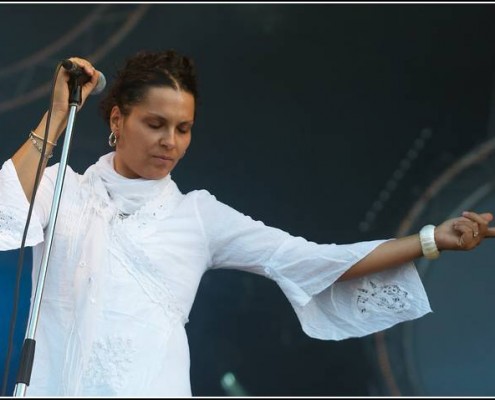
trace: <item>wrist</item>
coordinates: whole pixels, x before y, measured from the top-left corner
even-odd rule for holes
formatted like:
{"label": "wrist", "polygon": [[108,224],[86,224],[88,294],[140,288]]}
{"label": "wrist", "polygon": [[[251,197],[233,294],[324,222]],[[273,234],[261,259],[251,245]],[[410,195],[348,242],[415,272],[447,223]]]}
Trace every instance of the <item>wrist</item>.
{"label": "wrist", "polygon": [[[53,154],[51,150],[47,153],[43,151],[43,140],[37,136],[35,134],[32,130],[29,134],[29,139],[38,152],[47,160],[53,156]],[[49,143],[53,148],[53,143]]]}
{"label": "wrist", "polygon": [[419,237],[423,254],[427,259],[434,259],[438,258],[440,254],[435,238],[435,225],[426,225],[419,231]]}
{"label": "wrist", "polygon": [[[44,136],[41,136],[37,134],[35,130],[31,130],[31,131],[29,135],[30,138],[33,139],[43,142],[44,140]],[[55,147],[57,144],[57,139],[51,139],[49,135],[47,141],[46,139],[47,145],[52,145],[50,146]]]}

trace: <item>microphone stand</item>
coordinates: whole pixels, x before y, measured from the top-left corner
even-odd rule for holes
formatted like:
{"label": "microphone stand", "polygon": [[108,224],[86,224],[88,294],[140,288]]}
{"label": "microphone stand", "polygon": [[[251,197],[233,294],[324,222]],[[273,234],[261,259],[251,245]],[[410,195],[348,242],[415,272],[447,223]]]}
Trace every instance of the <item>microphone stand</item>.
{"label": "microphone stand", "polygon": [[81,104],[81,86],[83,82],[80,78],[84,78],[81,73],[71,73],[69,81],[69,112],[68,121],[63,146],[54,192],[45,241],[45,245],[33,301],[27,325],[26,334],[21,353],[20,364],[17,377],[17,382],[14,391],[14,397],[24,397],[30,381],[34,358],[35,348],[36,343],[34,339],[40,310],[41,300],[52,244],[54,232],[66,170],[69,150],[72,137],[72,132],[78,105]]}

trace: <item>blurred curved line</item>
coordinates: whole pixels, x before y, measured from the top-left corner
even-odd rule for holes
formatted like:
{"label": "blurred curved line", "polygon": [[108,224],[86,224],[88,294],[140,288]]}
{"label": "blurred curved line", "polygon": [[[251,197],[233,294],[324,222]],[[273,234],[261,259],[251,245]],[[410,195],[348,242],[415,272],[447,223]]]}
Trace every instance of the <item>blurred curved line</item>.
{"label": "blurred curved line", "polygon": [[374,334],[375,345],[377,354],[378,362],[379,367],[382,373],[382,377],[384,378],[387,388],[389,392],[388,395],[392,396],[397,397],[402,395],[396,383],[390,362],[386,344],[385,336],[385,332],[381,331]]}
{"label": "blurred curved line", "polygon": [[491,154],[495,149],[495,138],[493,138],[483,143],[457,161],[436,179],[424,192],[410,210],[409,212],[403,220],[397,232],[397,237],[405,235],[410,230],[413,223],[424,209],[429,200],[432,198],[449,182],[459,173],[467,167],[483,160]]}
{"label": "blurred curved line", "polygon": [[[88,59],[94,62],[99,60],[112,48],[119,43],[126,34],[135,26],[146,12],[150,6],[149,4],[138,6],[137,11],[134,11],[132,15],[112,37],[103,45],[98,50],[88,57]],[[31,102],[49,93],[51,86],[51,79],[45,83],[41,85],[29,92],[16,98],[0,103],[0,113],[2,113]]]}
{"label": "blurred curved line", "polygon": [[138,8],[119,31],[114,34],[110,38],[107,42],[88,57],[89,60],[93,62],[99,61],[107,52],[118,44],[134,27],[141,19],[151,6],[149,4],[145,4],[138,7]]}
{"label": "blurred curved line", "polygon": [[12,100],[0,103],[0,113],[5,112],[28,103],[37,99],[41,97],[49,92],[51,85],[51,81],[37,87],[27,94],[18,97]]}
{"label": "blurred curved line", "polygon": [[[473,150],[469,152],[449,167],[436,179],[430,184],[410,210],[406,216],[402,221],[397,232],[396,237],[400,237],[406,235],[410,230],[414,222],[424,210],[429,201],[438,193],[457,175],[466,168],[474,164],[483,160],[495,151],[495,138],[492,138],[478,146]],[[377,353],[379,367],[385,380],[387,388],[389,391],[390,395],[397,397],[402,395],[392,371],[389,353],[387,349],[386,341],[384,332],[379,332],[374,334],[375,346]]]}
{"label": "blurred curved line", "polygon": [[31,67],[43,61],[48,57],[68,44],[80,35],[99,18],[101,14],[109,5],[100,5],[84,20],[72,30],[62,35],[61,38],[50,45],[44,48],[36,53],[25,58],[0,70],[0,77],[8,76],[21,70],[28,67]]}

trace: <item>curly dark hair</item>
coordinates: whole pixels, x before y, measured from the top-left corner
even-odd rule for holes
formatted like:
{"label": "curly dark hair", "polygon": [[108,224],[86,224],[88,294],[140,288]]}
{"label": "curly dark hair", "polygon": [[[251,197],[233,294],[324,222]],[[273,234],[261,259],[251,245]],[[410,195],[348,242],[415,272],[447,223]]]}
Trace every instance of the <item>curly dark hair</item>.
{"label": "curly dark hair", "polygon": [[116,104],[122,112],[126,116],[130,111],[130,107],[142,101],[147,91],[151,87],[163,86],[186,91],[194,96],[196,104],[198,100],[197,79],[193,60],[173,50],[165,51],[141,51],[126,60],[124,67],[117,72],[115,79],[110,89],[100,103],[100,111],[104,119],[109,122],[111,111]]}

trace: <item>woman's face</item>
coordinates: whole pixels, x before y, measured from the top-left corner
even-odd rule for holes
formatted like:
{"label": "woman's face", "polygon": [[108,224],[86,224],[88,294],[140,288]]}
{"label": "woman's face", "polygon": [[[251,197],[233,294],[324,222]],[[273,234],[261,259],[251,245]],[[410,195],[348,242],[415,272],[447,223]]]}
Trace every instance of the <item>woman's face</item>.
{"label": "woman's face", "polygon": [[183,156],[191,141],[191,130],[194,120],[195,103],[194,96],[187,92],[167,87],[151,87],[142,102],[132,106],[128,115],[123,114],[117,105],[113,107],[110,118],[110,125],[117,138],[114,166],[119,175],[129,178],[161,179],[168,175]]}

